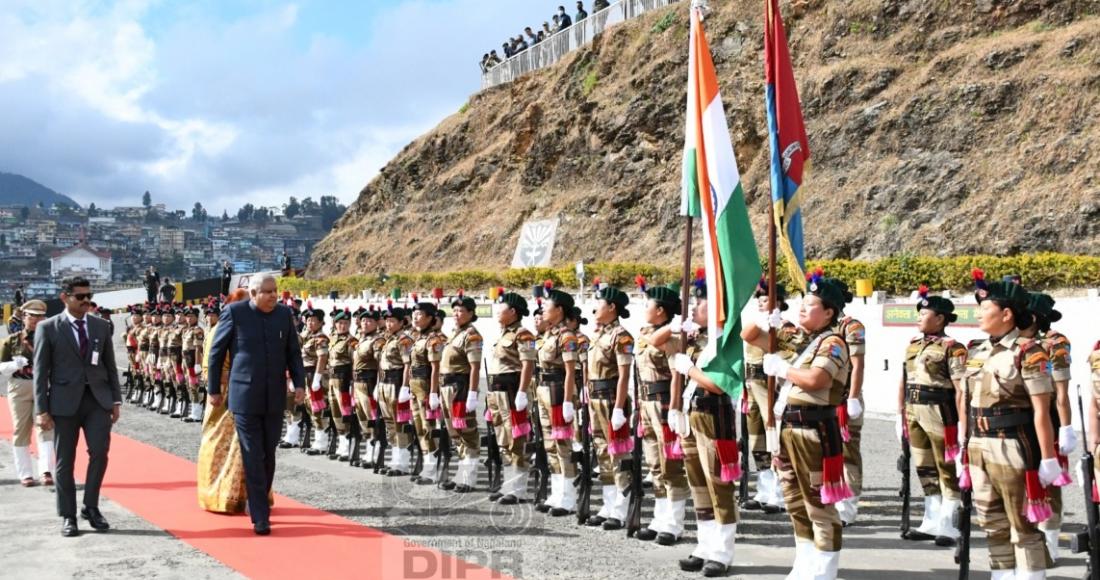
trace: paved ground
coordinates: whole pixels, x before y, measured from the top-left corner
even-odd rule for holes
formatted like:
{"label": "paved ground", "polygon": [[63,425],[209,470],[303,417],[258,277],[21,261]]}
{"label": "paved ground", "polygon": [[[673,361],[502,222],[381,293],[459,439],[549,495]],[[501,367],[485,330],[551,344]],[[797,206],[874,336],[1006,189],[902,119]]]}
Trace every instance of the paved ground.
{"label": "paved ground", "polygon": [[[578,527],[573,518],[552,518],[534,511],[529,504],[512,509],[487,502],[484,492],[461,495],[410,485],[405,478],[391,479],[294,451],[280,451],[276,490],[295,499],[423,545],[427,545],[523,578],[688,578],[696,575],[679,572],[675,561],[692,552],[695,528],[689,517],[688,532],[682,543],[669,548],[626,538],[625,532],[607,532]],[[42,488],[22,489],[13,478],[9,443],[0,441],[0,556],[6,577],[116,577],[120,574],[150,578],[229,578],[237,575],[206,555],[173,538],[108,501],[103,510],[114,528],[107,534],[87,534],[76,540],[60,538],[51,492]],[[951,550],[899,540],[897,531],[900,506],[897,496],[899,477],[894,467],[898,452],[891,421],[871,418],[864,427],[866,486],[860,522],[845,530],[841,578],[881,579],[888,570],[894,579],[947,578],[956,574]],[[743,514],[732,577],[781,578],[788,572],[793,555],[793,542],[786,514],[769,516],[756,512]],[[126,405],[117,432],[194,461],[197,455],[200,428]],[[1083,529],[1082,495],[1078,486],[1067,488],[1066,533]],[[1063,557],[1050,578],[1082,578],[1083,558],[1067,554],[1068,543],[1063,540]],[[976,531],[971,563],[976,577],[987,577],[983,533]],[[919,491],[914,491],[914,506],[920,506]],[[912,515],[919,522],[919,508]]]}

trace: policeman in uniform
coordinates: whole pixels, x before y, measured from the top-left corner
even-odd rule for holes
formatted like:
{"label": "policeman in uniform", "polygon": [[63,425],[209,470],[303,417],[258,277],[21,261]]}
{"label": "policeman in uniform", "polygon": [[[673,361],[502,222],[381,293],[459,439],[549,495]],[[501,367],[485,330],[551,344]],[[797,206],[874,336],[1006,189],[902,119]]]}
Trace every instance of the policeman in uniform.
{"label": "policeman in uniform", "polygon": [[[838,407],[845,406],[849,369],[848,343],[836,332],[848,294],[844,284],[817,271],[809,281],[809,292],[802,301],[798,326],[777,328],[779,351],[799,353],[793,362],[788,362],[781,353],[764,355],[763,371],[782,383],[774,409],[780,427],[778,452],[775,459],[787,509],[793,524],[796,543],[796,556],[792,571],[793,577],[836,578],[842,539],[842,523],[835,505],[854,495],[845,480],[845,458]],[[760,348],[768,348],[767,329],[751,323],[742,334],[742,338]]]}
{"label": "policeman in uniform", "polygon": [[535,334],[522,326],[522,319],[529,313],[526,299],[516,293],[501,293],[495,306],[496,317],[501,327],[500,337],[493,348],[493,356],[489,361],[487,402],[497,442],[501,451],[503,467],[503,481],[497,501],[505,505],[512,505],[526,501],[529,463],[525,450],[531,427],[528,417],[529,401],[527,391],[522,386],[530,383],[538,355]]}
{"label": "policeman in uniform", "polygon": [[330,340],[329,351],[329,379],[327,383],[327,396],[326,403],[339,440],[335,455],[329,455],[330,460],[348,461],[350,452],[349,423],[353,420],[354,408],[352,393],[354,355],[359,343],[358,339],[350,334],[352,315],[348,309],[334,311],[333,318],[333,333]]}
{"label": "policeman in uniform", "polygon": [[476,301],[461,294],[452,303],[452,313],[455,323],[454,333],[447,341],[443,350],[440,368],[442,385],[441,390],[443,411],[452,442],[456,443],[459,460],[455,480],[444,485],[445,489],[453,489],[461,494],[471,491],[476,481],[480,450],[480,438],[477,422],[478,387],[480,382],[483,339],[473,324],[477,320]]}
{"label": "policeman in uniform", "polygon": [[541,325],[546,328],[538,353],[539,376],[536,397],[538,402],[541,430],[550,470],[551,490],[546,502],[535,508],[545,511],[556,517],[566,516],[576,509],[577,494],[572,482],[576,475],[576,466],[572,459],[573,421],[575,413],[576,388],[575,379],[578,346],[577,337],[565,324],[566,315],[574,306],[573,296],[552,288],[547,294],[547,301],[543,306]]}
{"label": "policeman in uniform", "polygon": [[410,468],[410,449],[412,442],[408,427],[412,419],[410,401],[412,397],[409,387],[411,358],[414,340],[409,330],[407,311],[400,307],[394,307],[391,302],[383,314],[385,325],[385,341],[379,361],[380,381],[376,390],[380,410],[385,421],[388,440],[392,446],[389,466],[381,471],[392,477],[408,475]]}
{"label": "policeman in uniform", "polygon": [[[412,477],[415,483],[425,485],[437,482],[440,478],[441,454],[433,437],[433,427],[442,420],[441,399],[439,394],[440,364],[447,338],[435,329],[439,312],[435,304],[428,302],[418,302],[413,309],[414,342],[411,355],[410,378],[408,389],[412,396],[413,422],[424,461],[424,470]],[[404,393],[399,400],[410,393]]]}
{"label": "policeman in uniform", "polygon": [[192,423],[197,422],[201,423],[203,416],[203,406],[202,395],[200,391],[201,363],[202,350],[205,340],[203,328],[199,324],[199,307],[192,306],[185,309],[184,314],[185,327],[182,334],[183,352],[183,363],[185,371],[187,386],[186,392],[187,396],[182,421]]}
{"label": "policeman in uniform", "polygon": [[946,325],[957,320],[952,300],[937,296],[928,296],[927,287],[922,286],[917,307],[918,314],[917,329],[921,334],[912,339],[906,350],[902,378],[899,386],[897,432],[900,440],[904,429],[908,434],[908,441],[917,475],[924,493],[924,513],[921,525],[904,538],[911,540],[934,540],[939,546],[952,546],[960,535],[952,520],[962,498],[954,461],[961,452],[960,444],[958,403],[968,354],[965,346],[945,334]]}
{"label": "policeman in uniform", "polygon": [[0,376],[8,376],[7,397],[12,417],[13,428],[12,439],[15,470],[23,487],[36,486],[29,447],[32,430],[38,430],[38,470],[44,485],[53,485],[52,475],[55,462],[53,430],[45,431],[34,428],[34,386],[33,382],[34,334],[37,324],[46,317],[46,304],[40,300],[30,300],[22,305],[23,318],[21,330],[4,338],[0,344]]}
{"label": "policeman in uniform", "polygon": [[963,418],[970,429],[966,458],[973,491],[978,520],[987,532],[992,578],[996,580],[1010,578],[1017,580],[1045,578],[1045,571],[1051,564],[1043,535],[1036,524],[1053,516],[1046,489],[1063,475],[1058,459],[1050,413],[1034,411],[1049,409],[1054,390],[1049,370],[1049,355],[1038,341],[1022,337],[1019,331],[1032,325],[1032,316],[1028,309],[1028,295],[1023,287],[1013,282],[986,283],[976,271],[979,326],[990,337],[970,349],[964,381],[969,397],[970,413]]}
{"label": "policeman in uniform", "polygon": [[637,345],[636,363],[641,384],[636,392],[640,399],[641,419],[644,431],[644,453],[653,480],[654,516],[647,528],[637,531],[637,538],[646,541],[656,540],[660,545],[673,545],[683,533],[686,501],[690,493],[683,460],[682,445],[678,444],[667,418],[672,401],[671,394],[672,373],[668,353],[679,353],[680,338],[671,336],[670,322],[680,313],[682,304],[678,289],[664,286],[646,289],[648,301],[644,315],[648,324],[641,329]]}
{"label": "policeman in uniform", "polygon": [[[354,381],[353,385],[358,419],[363,433],[373,433],[370,427],[372,422],[381,418],[376,390],[379,379],[379,363],[385,343],[385,337],[379,329],[380,312],[372,306],[368,309],[361,309],[358,313],[359,341],[354,353]],[[360,461],[363,468],[373,468],[374,464],[370,461]],[[373,441],[377,445],[381,441]]]}
{"label": "policeman in uniform", "polygon": [[[324,333],[323,328],[326,315],[323,309],[313,308],[310,304],[305,313],[307,317],[306,328],[301,335],[300,340],[306,382],[310,385],[309,402],[305,407],[313,426],[314,435],[311,447],[304,451],[309,455],[318,455],[327,453],[330,438],[325,430],[324,414],[325,406],[325,380],[329,371],[329,356],[330,338]],[[295,411],[297,407],[294,401],[294,395],[288,392],[285,416],[287,420],[287,429],[282,445],[292,446],[297,445],[300,434]]]}
{"label": "policeman in uniform", "polygon": [[601,526],[606,530],[620,530],[625,523],[629,501],[629,474],[616,468],[621,457],[631,453],[633,446],[633,439],[628,419],[631,403],[628,394],[635,344],[632,336],[619,322],[629,316],[627,295],[616,287],[608,286],[598,292],[595,319],[598,326],[588,354],[590,412],[592,419],[593,445],[600,467],[600,479],[603,504],[598,514],[589,519],[588,526]]}

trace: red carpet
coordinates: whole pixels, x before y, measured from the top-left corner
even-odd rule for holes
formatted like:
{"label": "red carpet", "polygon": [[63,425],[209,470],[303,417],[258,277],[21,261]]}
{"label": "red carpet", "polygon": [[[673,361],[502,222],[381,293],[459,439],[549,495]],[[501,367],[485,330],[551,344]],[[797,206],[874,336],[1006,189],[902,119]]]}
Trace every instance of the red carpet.
{"label": "red carpet", "polygon": [[[225,516],[208,513],[197,507],[195,483],[196,464],[124,436],[112,434],[110,460],[102,494],[135,514],[250,578],[461,578],[470,580],[508,577],[493,570],[475,565],[436,550],[411,544],[402,539],[276,494],[272,517],[273,533],[267,537],[254,536],[247,516]],[[0,396],[0,437],[11,440],[12,420],[5,400]],[[79,445],[76,478],[82,482],[87,458],[84,446]],[[136,409],[123,407],[122,420]]]}

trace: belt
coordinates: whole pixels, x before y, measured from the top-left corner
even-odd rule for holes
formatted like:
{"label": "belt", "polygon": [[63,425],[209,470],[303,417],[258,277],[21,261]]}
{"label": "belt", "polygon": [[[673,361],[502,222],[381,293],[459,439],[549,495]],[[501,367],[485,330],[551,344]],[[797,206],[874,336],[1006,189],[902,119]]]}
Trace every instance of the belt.
{"label": "belt", "polygon": [[442,384],[448,386],[452,385],[459,386],[468,386],[470,375],[469,373],[451,373],[442,375]]}
{"label": "belt", "polygon": [[381,371],[383,380],[386,384],[399,385],[403,382],[404,371],[403,367],[396,369],[389,369]]}
{"label": "belt", "polygon": [[607,379],[590,379],[593,397],[602,398],[607,398],[610,393],[616,389],[619,381],[619,377],[614,377]]}
{"label": "belt", "polygon": [[836,406],[791,405],[786,408],[783,415],[783,422],[794,427],[814,427],[823,422],[830,421],[837,421]]}
{"label": "belt", "polygon": [[355,381],[359,382],[376,383],[378,378],[378,369],[370,369],[366,370],[360,370],[355,372]]}
{"label": "belt", "polygon": [[539,376],[540,376],[540,383],[563,383],[565,379],[565,375],[563,371],[561,372],[541,372]]}
{"label": "belt", "polygon": [[149,345],[145,344],[147,345],[143,345],[139,346],[139,350],[143,352],[145,352],[149,351]]}
{"label": "belt", "polygon": [[911,384],[906,386],[906,398],[907,402],[915,404],[939,404],[951,402],[955,401],[955,392],[951,390],[920,385]]}
{"label": "belt", "polygon": [[977,437],[994,437],[1002,435],[1010,437],[1017,436],[1021,433],[1016,427],[1033,425],[1033,412],[1029,409],[1013,407],[1005,408],[971,408],[970,415],[973,435]]}
{"label": "belt", "polygon": [[661,395],[670,393],[671,381],[669,380],[658,380],[660,381],[647,382],[643,381],[642,384],[644,397],[650,401],[659,400]]}
{"label": "belt", "polygon": [[430,379],[431,377],[432,369],[431,365],[425,365],[423,366],[415,366],[411,368],[411,377],[421,379]]}
{"label": "belt", "polygon": [[703,412],[713,412],[723,407],[732,407],[732,400],[730,396],[726,394],[715,394],[699,389],[693,399],[692,403],[695,410]]}
{"label": "belt", "polygon": [[488,383],[490,391],[499,392],[504,392],[516,390],[519,385],[521,373],[517,372],[511,372],[493,375],[490,375]]}
{"label": "belt", "polygon": [[33,380],[33,374],[28,374],[20,371],[16,371],[12,376],[16,379],[25,380]]}
{"label": "belt", "polygon": [[178,355],[182,354],[182,346],[169,346],[168,349],[169,353],[173,355]]}
{"label": "belt", "polygon": [[307,365],[308,366],[304,366],[304,371],[307,373],[313,373],[317,370],[315,365],[311,366]]}
{"label": "belt", "polygon": [[745,363],[745,380],[763,379],[764,377],[763,369],[762,365],[757,364]]}

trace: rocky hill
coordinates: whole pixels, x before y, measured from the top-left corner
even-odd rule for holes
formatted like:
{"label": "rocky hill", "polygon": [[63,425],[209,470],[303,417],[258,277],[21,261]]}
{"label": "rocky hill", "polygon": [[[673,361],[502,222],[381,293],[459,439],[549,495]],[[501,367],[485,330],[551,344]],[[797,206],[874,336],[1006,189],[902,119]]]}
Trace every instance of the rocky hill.
{"label": "rocky hill", "polygon": [[[782,3],[813,154],[804,203],[807,255],[812,258],[872,258],[904,252],[934,255],[969,253],[1004,254],[1043,250],[1098,254],[1100,246],[1100,0],[803,0]],[[406,147],[368,185],[312,256],[310,276],[372,272],[507,267],[523,221],[544,217],[561,218],[554,263],[583,259],[677,264],[682,241],[677,214],[684,121],[688,25],[686,1],[612,29],[551,68],[472,96],[467,106]],[[706,23],[757,238],[764,240],[769,192],[764,104],[761,1],[714,1]]]}
{"label": "rocky hill", "polygon": [[56,203],[75,207],[79,206],[74,200],[22,175],[0,172],[0,206],[12,206],[16,205],[31,207],[42,203],[45,207],[49,207]]}

